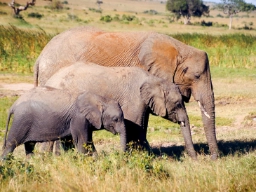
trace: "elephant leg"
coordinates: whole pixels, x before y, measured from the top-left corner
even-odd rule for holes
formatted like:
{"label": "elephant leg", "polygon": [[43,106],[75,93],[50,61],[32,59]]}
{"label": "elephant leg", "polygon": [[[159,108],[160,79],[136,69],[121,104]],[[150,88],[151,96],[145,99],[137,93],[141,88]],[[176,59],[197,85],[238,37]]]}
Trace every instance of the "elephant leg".
{"label": "elephant leg", "polygon": [[10,144],[10,142],[4,149],[3,154],[1,156],[1,160],[5,160],[8,159],[8,156],[11,156],[13,152],[16,147],[16,144],[12,143],[14,144]]}
{"label": "elephant leg", "polygon": [[147,130],[147,129],[142,128],[142,127],[135,124],[133,122],[125,121],[125,125],[127,130],[127,138],[128,148],[132,149],[143,150],[147,150],[150,154],[150,146],[146,138]]}
{"label": "elephant leg", "polygon": [[143,118],[143,123],[140,135],[140,141],[143,148],[143,149],[147,150],[149,154],[151,153],[151,149],[149,143],[146,138],[147,134],[148,123],[149,119],[149,111],[147,110],[144,115]]}
{"label": "elephant leg", "polygon": [[26,142],[25,144],[24,142],[25,150],[25,151],[27,158],[29,158],[35,153],[33,152],[35,147],[36,142]]}
{"label": "elephant leg", "polygon": [[71,136],[66,136],[66,137],[61,139],[61,146],[65,152],[66,151],[67,151],[74,148],[75,146],[74,145],[72,136],[70,135]]}
{"label": "elephant leg", "polygon": [[78,152],[89,155],[96,155],[97,157],[97,153],[95,147],[93,143],[92,136],[92,129],[90,128],[88,128],[84,130],[79,130],[79,131],[71,129],[71,133],[76,147],[77,147]]}
{"label": "elephant leg", "polygon": [[49,152],[47,153],[53,152],[54,145],[54,141],[47,141],[49,142],[45,142],[38,144],[42,147],[40,147],[40,151],[45,153]]}
{"label": "elephant leg", "polygon": [[59,156],[61,154],[62,142],[63,141],[57,140],[53,143],[55,144],[54,153],[55,155]]}

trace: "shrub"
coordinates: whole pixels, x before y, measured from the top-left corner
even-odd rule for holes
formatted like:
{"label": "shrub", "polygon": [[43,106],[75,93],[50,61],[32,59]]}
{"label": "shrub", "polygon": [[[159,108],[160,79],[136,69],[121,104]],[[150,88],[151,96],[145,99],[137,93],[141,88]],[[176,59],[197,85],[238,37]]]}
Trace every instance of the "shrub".
{"label": "shrub", "polygon": [[203,21],[201,21],[201,26],[212,26],[213,24],[211,21],[207,22],[206,23],[203,19]]}
{"label": "shrub", "polygon": [[31,13],[29,13],[28,16],[29,17],[41,19],[43,16],[42,14],[33,12]]}
{"label": "shrub", "polygon": [[116,14],[113,18],[114,21],[120,21],[119,14]]}
{"label": "shrub", "polygon": [[7,15],[7,13],[3,11],[0,10],[0,15]]}
{"label": "shrub", "polygon": [[125,15],[122,15],[122,21],[131,21],[135,20],[136,16],[127,15],[123,14]]}
{"label": "shrub", "polygon": [[223,18],[224,16],[220,14],[217,14],[216,17],[218,17]]}
{"label": "shrub", "polygon": [[54,9],[58,10],[63,9],[63,5],[60,1],[56,0],[54,0],[52,3],[51,8]]}
{"label": "shrub", "polygon": [[102,10],[93,8],[89,8],[90,11],[98,13],[102,13]]}
{"label": "shrub", "polygon": [[101,16],[100,20],[106,22],[111,22],[112,21],[112,17],[109,15],[105,15],[107,16]]}
{"label": "shrub", "polygon": [[7,3],[0,2],[0,6],[7,6]]}
{"label": "shrub", "polygon": [[157,11],[153,10],[147,10],[142,13],[144,13],[152,15],[157,15],[159,13]]}

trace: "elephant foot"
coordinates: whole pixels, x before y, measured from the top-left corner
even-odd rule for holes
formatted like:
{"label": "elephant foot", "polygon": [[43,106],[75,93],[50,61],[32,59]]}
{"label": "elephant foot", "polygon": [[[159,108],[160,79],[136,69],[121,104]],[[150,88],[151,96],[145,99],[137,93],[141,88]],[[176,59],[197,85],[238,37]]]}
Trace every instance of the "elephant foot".
{"label": "elephant foot", "polygon": [[217,160],[218,156],[218,154],[212,154],[211,156],[211,160],[215,160],[213,161]]}

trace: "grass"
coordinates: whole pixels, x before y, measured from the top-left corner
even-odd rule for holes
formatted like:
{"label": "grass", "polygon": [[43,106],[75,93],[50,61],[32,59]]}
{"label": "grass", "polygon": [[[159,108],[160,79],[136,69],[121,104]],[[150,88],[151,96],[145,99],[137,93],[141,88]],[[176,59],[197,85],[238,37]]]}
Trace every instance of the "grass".
{"label": "grass", "polygon": [[0,165],[1,188],[8,191],[27,190],[26,189],[44,191],[253,191],[256,187],[255,181],[256,177],[256,163],[255,152],[251,152],[244,154],[241,152],[237,152],[232,156],[224,157],[215,162],[210,161],[202,155],[199,155],[199,160],[195,162],[188,158],[184,157],[179,161],[174,158],[170,159],[166,155],[158,156],[149,156],[145,153],[134,152],[130,154],[122,154],[115,151],[110,154],[102,153],[95,159],[89,157],[85,158],[73,152],[68,153],[58,157],[44,156],[36,156],[28,162],[21,159],[12,160]]}
{"label": "grass", "polygon": [[[93,133],[94,142],[99,154],[97,158],[87,157],[77,154],[76,150],[72,150],[59,156],[53,156],[49,154],[41,154],[37,146],[35,156],[29,160],[25,159],[24,146],[18,146],[14,153],[14,158],[5,162],[0,162],[0,191],[134,191],[252,191],[256,191],[256,155],[255,124],[256,111],[255,107],[256,81],[256,54],[256,35],[255,30],[239,30],[235,29],[230,31],[223,27],[184,26],[178,22],[169,23],[164,8],[159,2],[149,1],[131,1],[121,0],[117,2],[111,0],[106,3],[102,4],[102,13],[88,10],[98,9],[94,0],[83,1],[78,0],[74,2],[68,1],[63,10],[56,11],[45,7],[50,5],[48,1],[38,1],[35,6],[22,13],[23,19],[14,19],[10,14],[10,8],[5,4],[0,4],[0,24],[0,83],[17,83],[22,82],[33,83],[33,65],[41,50],[54,35],[74,26],[89,25],[109,31],[155,31],[170,35],[189,45],[205,50],[208,54],[211,67],[212,80],[215,94],[216,114],[216,131],[220,153],[220,158],[216,161],[211,161],[201,119],[201,115],[196,102],[192,100],[186,106],[189,115],[194,146],[198,154],[198,161],[192,161],[184,151],[184,140],[180,131],[179,125],[155,116],[150,116],[147,138],[152,148],[151,156],[144,152],[130,151],[126,154],[120,153],[119,137],[105,131],[100,131]],[[13,93],[0,88],[0,143],[2,145],[8,109],[18,97]],[[234,18],[234,27],[236,28],[253,21],[255,13],[251,13],[247,18],[238,17]],[[216,16],[220,12],[212,11],[213,17],[201,18],[207,22],[217,22],[221,24],[228,24],[228,18],[220,18]],[[145,13],[145,10],[156,10],[158,14],[154,15]],[[42,19],[30,16],[34,13],[42,14]],[[19,0],[20,5],[27,2],[23,0]],[[199,20],[192,17],[192,22]],[[129,21],[128,15],[134,21]],[[111,21],[106,23],[111,17]],[[103,21],[99,20],[103,17]]]}
{"label": "grass", "polygon": [[[197,34],[182,33],[171,35],[175,38],[189,45],[205,50],[209,54],[210,65],[222,68],[233,68],[235,73],[238,67],[242,72],[245,68],[252,69],[256,68],[256,42],[256,36],[240,34],[235,34],[216,36],[205,34]],[[33,64],[43,48],[53,36],[48,34],[41,29],[37,30],[23,30],[11,25],[12,26],[0,26],[0,71],[30,74],[33,72]]]}
{"label": "grass", "polygon": [[50,40],[51,36],[46,34],[43,30],[34,31],[28,30],[22,30],[12,25],[7,27],[3,26],[0,26],[0,64],[0,71],[12,72],[21,73],[32,73],[35,60],[38,56],[41,51],[48,41]]}

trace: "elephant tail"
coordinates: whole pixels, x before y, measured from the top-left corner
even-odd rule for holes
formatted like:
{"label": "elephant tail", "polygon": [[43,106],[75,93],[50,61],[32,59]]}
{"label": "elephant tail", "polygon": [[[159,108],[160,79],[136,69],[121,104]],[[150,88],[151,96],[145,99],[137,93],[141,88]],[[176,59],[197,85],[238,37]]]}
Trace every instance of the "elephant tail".
{"label": "elephant tail", "polygon": [[34,66],[34,87],[37,87],[38,86],[38,82],[39,68],[39,57],[36,61],[35,65]]}
{"label": "elephant tail", "polygon": [[9,124],[11,117],[14,112],[13,108],[10,108],[10,110],[7,118],[6,127],[4,139],[3,150],[6,146],[6,142],[8,130]]}

